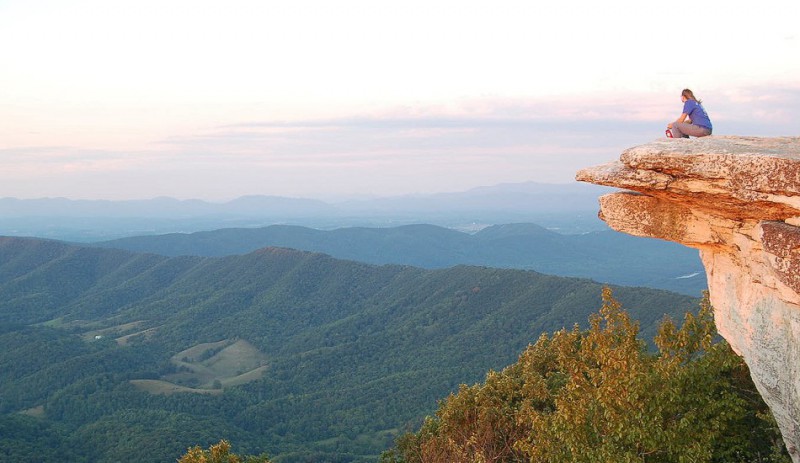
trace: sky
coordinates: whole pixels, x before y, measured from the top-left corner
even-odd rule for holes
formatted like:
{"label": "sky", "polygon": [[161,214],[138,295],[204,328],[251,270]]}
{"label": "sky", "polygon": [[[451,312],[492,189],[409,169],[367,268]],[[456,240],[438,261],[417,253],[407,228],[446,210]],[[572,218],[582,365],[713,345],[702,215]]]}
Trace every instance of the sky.
{"label": "sky", "polygon": [[578,169],[615,160],[624,149],[662,137],[667,123],[681,115],[680,90],[690,87],[703,102],[715,126],[714,135],[797,136],[800,125],[800,0],[764,0],[746,5],[728,1],[701,0],[683,5],[636,0],[578,1],[342,1],[0,0],[0,198],[145,199],[162,196],[223,201],[246,195],[273,195],[326,199],[438,193],[517,182],[570,183]]}

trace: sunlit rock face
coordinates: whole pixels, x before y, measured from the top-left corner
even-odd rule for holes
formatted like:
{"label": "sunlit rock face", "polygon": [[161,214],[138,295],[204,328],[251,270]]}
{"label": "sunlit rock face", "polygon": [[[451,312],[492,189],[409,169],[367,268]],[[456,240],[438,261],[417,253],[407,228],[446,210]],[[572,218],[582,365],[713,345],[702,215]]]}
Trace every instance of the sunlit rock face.
{"label": "sunlit rock face", "polygon": [[616,230],[639,236],[653,237],[676,242],[698,249],[707,273],[710,295],[719,331],[748,364],[755,383],[777,419],[793,461],[800,462],[800,138],[705,137],[697,139],[665,139],[625,150],[618,161],[578,171],[576,179],[582,181],[625,189],[600,198],[600,217]]}

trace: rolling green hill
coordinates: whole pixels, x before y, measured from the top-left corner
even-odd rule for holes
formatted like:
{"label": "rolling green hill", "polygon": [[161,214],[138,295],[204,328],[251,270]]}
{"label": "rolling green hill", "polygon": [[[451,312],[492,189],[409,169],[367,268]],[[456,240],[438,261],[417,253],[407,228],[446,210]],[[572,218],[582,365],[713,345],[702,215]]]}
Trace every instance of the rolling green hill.
{"label": "rolling green hill", "polygon": [[[173,461],[189,447],[230,439],[242,453],[270,453],[276,462],[325,461],[373,461],[400,432],[415,428],[440,400],[463,383],[479,381],[487,370],[507,366],[540,334],[585,321],[600,305],[601,285],[588,280],[550,276],[530,271],[463,266],[431,270],[395,265],[374,265],[335,259],[327,255],[276,248],[223,257],[170,257],[80,246],[36,239],[0,238],[0,429],[14,429],[0,436],[0,455],[14,455],[13,461],[64,461]],[[696,308],[696,299],[664,291],[619,287],[614,294],[641,324],[647,339],[664,313],[676,317]]]}
{"label": "rolling green hill", "polygon": [[575,235],[563,235],[529,223],[490,226],[473,235],[432,225],[412,225],[389,228],[343,228],[327,231],[296,226],[276,225],[263,228],[229,229],[194,233],[131,237],[95,244],[102,247],[111,247],[140,252],[150,252],[168,256],[192,255],[201,256],[222,256],[247,253],[270,245],[325,253],[337,258],[376,264],[401,264],[433,269],[464,265],[474,265],[531,270],[554,275],[588,278],[605,283],[664,289],[698,297],[706,287],[705,273],[697,251],[672,242],[636,237],[609,230]]}

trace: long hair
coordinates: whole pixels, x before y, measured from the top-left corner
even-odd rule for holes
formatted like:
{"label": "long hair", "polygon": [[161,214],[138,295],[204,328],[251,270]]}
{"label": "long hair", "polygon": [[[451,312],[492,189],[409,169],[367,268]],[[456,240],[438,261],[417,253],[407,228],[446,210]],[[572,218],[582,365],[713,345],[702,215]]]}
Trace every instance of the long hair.
{"label": "long hair", "polygon": [[698,100],[690,89],[686,88],[687,89],[683,89],[681,94],[682,96],[687,98],[698,102],[698,103],[702,103],[702,100]]}

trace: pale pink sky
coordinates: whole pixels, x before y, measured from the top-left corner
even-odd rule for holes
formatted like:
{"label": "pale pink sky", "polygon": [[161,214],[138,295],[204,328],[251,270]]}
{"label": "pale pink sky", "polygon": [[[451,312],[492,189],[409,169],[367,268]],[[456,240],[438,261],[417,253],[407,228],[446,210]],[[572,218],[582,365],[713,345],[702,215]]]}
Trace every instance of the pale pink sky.
{"label": "pale pink sky", "polygon": [[569,183],[578,168],[615,159],[623,149],[662,136],[666,122],[680,115],[679,90],[689,86],[703,99],[715,125],[715,134],[798,135],[800,105],[800,39],[796,33],[800,2],[767,0],[743,9],[722,1],[697,2],[681,14],[661,4],[629,0],[553,2],[381,1],[44,1],[0,0],[0,196],[123,199],[163,196],[217,200],[259,194],[328,198],[350,195],[389,195],[463,190],[477,186],[526,181]]}

